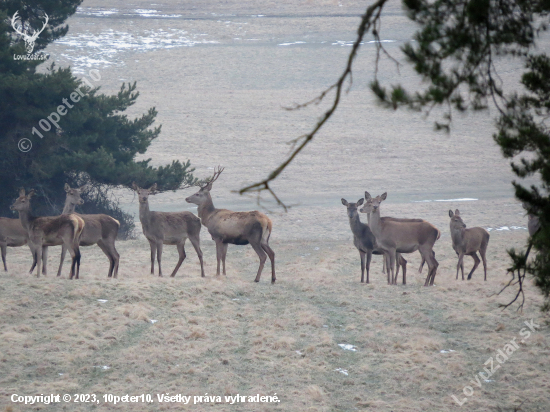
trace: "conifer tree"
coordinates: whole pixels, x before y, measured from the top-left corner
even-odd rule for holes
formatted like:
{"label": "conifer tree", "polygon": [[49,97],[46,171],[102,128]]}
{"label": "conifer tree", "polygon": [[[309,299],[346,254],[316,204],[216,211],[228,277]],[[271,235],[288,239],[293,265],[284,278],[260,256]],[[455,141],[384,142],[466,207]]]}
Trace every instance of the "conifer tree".
{"label": "conifer tree", "polygon": [[[139,95],[135,83],[122,84],[119,92],[114,95],[103,95],[93,80],[100,80],[100,71],[93,71],[81,79],[72,74],[70,68],[58,68],[49,60],[21,60],[14,57],[27,54],[24,42],[14,29],[12,20],[15,13],[19,30],[41,28],[47,14],[49,23],[36,39],[33,54],[40,54],[49,43],[65,35],[69,28],[64,23],[83,0],[8,0],[0,3],[0,194],[0,215],[10,216],[9,207],[19,187],[34,188],[41,199],[34,203],[37,214],[52,215],[61,213],[65,196],[63,188],[65,183],[75,186],[89,184],[91,189],[85,196],[86,203],[82,208],[83,213],[107,213],[121,221],[121,237],[130,234],[133,228],[133,217],[121,211],[112,195],[112,188],[123,186],[130,187],[133,181],[145,186],[156,182],[161,190],[174,190],[183,185],[195,182],[189,162],[174,161],[166,166],[152,167],[149,160],[136,161],[136,155],[145,153],[153,140],[159,136],[160,126],[151,128],[158,112],[153,107],[136,119],[129,119],[123,112],[135,103]],[[49,68],[41,73],[36,70],[41,63]]]}

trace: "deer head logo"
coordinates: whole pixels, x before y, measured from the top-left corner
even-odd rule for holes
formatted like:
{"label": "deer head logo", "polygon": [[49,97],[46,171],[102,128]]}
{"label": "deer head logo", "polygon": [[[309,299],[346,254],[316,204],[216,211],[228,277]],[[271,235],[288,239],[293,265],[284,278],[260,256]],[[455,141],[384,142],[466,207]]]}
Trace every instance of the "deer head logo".
{"label": "deer head logo", "polygon": [[[32,54],[35,44],[35,42],[39,35],[45,28],[48,22],[49,18],[45,12],[45,20],[42,28],[38,31],[33,30],[30,27],[26,29],[18,16],[18,10],[13,16],[11,20],[12,26],[15,31],[16,32],[23,37],[26,45],[26,49],[28,54]],[[32,30],[33,34],[28,33]]]}

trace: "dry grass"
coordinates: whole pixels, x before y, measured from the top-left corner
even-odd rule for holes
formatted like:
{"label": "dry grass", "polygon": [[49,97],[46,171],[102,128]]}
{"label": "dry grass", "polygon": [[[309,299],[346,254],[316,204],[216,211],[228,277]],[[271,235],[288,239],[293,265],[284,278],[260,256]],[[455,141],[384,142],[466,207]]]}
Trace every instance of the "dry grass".
{"label": "dry grass", "polygon": [[[266,274],[258,285],[252,282],[258,261],[241,247],[231,247],[227,256],[232,268],[226,278],[213,276],[215,260],[213,242],[203,241],[208,276],[203,280],[193,251],[175,279],[151,277],[146,264],[148,252],[146,241],[118,242],[123,262],[119,280],[106,280],[105,258],[97,248],[86,248],[81,281],[71,281],[50,276],[38,279],[25,274],[28,250],[10,248],[9,267],[17,268],[2,276],[0,313],[3,323],[0,338],[0,384],[4,394],[77,393],[116,394],[165,393],[191,395],[278,395],[281,404],[218,405],[223,410],[330,410],[435,411],[460,409],[450,395],[463,399],[462,390],[483,368],[484,362],[518,334],[527,319],[544,320],[537,307],[542,301],[531,284],[527,290],[528,303],[523,314],[497,308],[512,295],[493,296],[506,281],[506,246],[525,242],[525,231],[493,233],[489,249],[489,280],[484,282],[479,271],[470,282],[454,280],[455,260],[449,242],[438,242],[436,253],[441,264],[434,288],[423,288],[424,275],[416,274],[419,258],[411,254],[408,286],[387,287],[379,259],[372,263],[371,285],[359,284],[358,257],[350,242],[313,240],[295,242],[272,240],[278,258],[278,282],[272,286]],[[524,410],[547,410],[550,381],[546,359],[550,353],[550,335],[546,327],[532,335],[467,402],[467,410],[510,410],[525,400]],[[95,407],[81,405],[68,410],[149,410],[148,405],[102,405]],[[176,264],[177,251],[165,248],[165,267]],[[27,409],[11,403],[5,395],[0,404],[15,411]],[[161,411],[180,408],[175,404],[155,404]],[[211,404],[197,404],[188,410],[210,410]],[[358,351],[346,351],[337,345],[353,344]],[[285,238],[285,223],[280,221],[281,237]]]}
{"label": "dry grass", "polygon": [[[498,304],[510,301],[512,290],[495,297],[507,280],[507,248],[525,246],[527,230],[492,231],[488,249],[488,281],[484,283],[480,267],[471,281],[455,281],[456,261],[449,234],[448,209],[459,208],[468,227],[527,226],[522,208],[510,195],[510,167],[492,141],[493,123],[488,115],[455,117],[450,137],[432,132],[431,122],[406,112],[388,112],[376,106],[365,87],[372,78],[374,46],[365,44],[356,63],[353,86],[333,118],[307,150],[272,186],[285,201],[296,204],[287,214],[269,213],[275,225],[270,243],[276,254],[278,283],[269,285],[269,263],[259,284],[253,283],[259,261],[250,247],[229,247],[226,277],[215,277],[215,248],[206,231],[201,234],[207,277],[202,280],[197,258],[192,248],[175,279],[149,276],[149,245],[143,238],[116,244],[121,256],[119,280],[106,280],[107,260],[97,247],[84,248],[80,281],[54,278],[59,248],[50,250],[49,277],[29,277],[29,251],[23,248],[8,250],[8,273],[0,273],[0,410],[26,411],[30,409],[10,402],[10,394],[83,393],[107,394],[264,395],[278,394],[280,404],[198,405],[63,405],[66,410],[321,411],[511,411],[523,402],[522,410],[550,411],[550,336],[547,326],[531,336],[491,378],[460,408],[453,400],[484,366],[484,362],[511,340],[531,317],[543,323],[538,291],[528,283],[524,314],[498,308]],[[76,16],[70,20],[71,33],[100,36],[123,33],[136,37],[177,30],[192,38],[220,41],[215,45],[136,51],[133,46],[112,55],[113,65],[100,67],[102,93],[117,93],[121,83],[137,80],[141,98],[127,113],[136,117],[155,105],[163,132],[144,156],[155,166],[190,158],[199,178],[208,175],[216,164],[227,166],[212,192],[216,206],[239,210],[258,208],[254,203],[231,192],[266,176],[288,153],[288,141],[310,131],[324,106],[290,112],[280,108],[309,100],[337,79],[350,49],[331,43],[353,40],[364,2],[323,0],[242,2],[210,0],[201,2],[166,1],[163,6],[140,0],[131,3],[111,2],[122,14],[135,8],[160,10],[199,18],[163,19]],[[426,271],[418,276],[419,256],[410,254],[407,286],[387,287],[379,256],[373,259],[370,285],[360,284],[359,258],[340,197],[356,202],[366,189],[373,194],[390,193],[382,214],[427,219],[443,231],[434,251],[440,264],[434,288],[423,288]],[[413,29],[396,2],[384,18],[385,47],[396,56]],[[183,200],[190,192],[165,192],[151,199],[151,210],[197,210]],[[409,67],[403,66],[398,80],[392,62],[381,61],[379,77],[387,83],[416,84]],[[74,63],[63,58],[70,46],[57,43],[47,49],[60,66]],[[168,274],[178,261],[175,247],[164,247],[163,268]],[[138,208],[133,193],[122,191],[122,207],[135,212]],[[474,202],[412,202],[465,197],[479,198]],[[501,74],[505,82],[519,73],[512,62]],[[83,7],[106,7],[103,1],[84,1]],[[277,44],[299,40],[308,44],[285,47]],[[59,410],[61,406],[36,406],[32,410]],[[354,345],[358,351],[343,350],[338,344]],[[253,13],[271,16],[258,19]]]}

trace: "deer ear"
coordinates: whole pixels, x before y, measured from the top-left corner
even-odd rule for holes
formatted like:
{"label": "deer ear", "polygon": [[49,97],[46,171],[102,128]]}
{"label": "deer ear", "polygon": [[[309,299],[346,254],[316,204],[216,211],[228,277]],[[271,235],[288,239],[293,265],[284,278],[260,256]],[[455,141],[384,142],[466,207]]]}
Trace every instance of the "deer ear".
{"label": "deer ear", "polygon": [[365,199],[368,200],[372,198],[372,197],[366,190],[365,192]]}
{"label": "deer ear", "polygon": [[84,185],[78,189],[82,194],[83,191],[87,191],[88,190],[90,186],[89,184],[86,184]]}
{"label": "deer ear", "polygon": [[139,188],[134,181],[133,183],[132,181],[132,189],[136,191],[140,190],[139,189]]}
{"label": "deer ear", "polygon": [[455,214],[451,211],[453,210],[449,210],[449,216],[451,219],[454,215]]}
{"label": "deer ear", "polygon": [[528,210],[528,206],[527,203],[523,202],[522,203],[522,207],[526,210]]}
{"label": "deer ear", "polygon": [[208,183],[205,187],[205,190],[210,191],[212,188],[212,182]]}
{"label": "deer ear", "polygon": [[387,196],[387,192],[385,192],[380,196],[381,200],[386,200]]}
{"label": "deer ear", "polygon": [[155,183],[150,187],[149,191],[152,192],[156,192],[157,190],[157,184]]}
{"label": "deer ear", "polygon": [[33,189],[27,194],[27,198],[29,199],[35,194],[35,190]]}
{"label": "deer ear", "polygon": [[455,210],[455,215],[460,216],[460,213],[458,209]]}
{"label": "deer ear", "polygon": [[24,188],[20,188],[19,191],[19,196],[25,196],[25,190]]}
{"label": "deer ear", "polygon": [[343,198],[342,197],[341,201],[344,206],[348,206],[348,202]]}
{"label": "deer ear", "polygon": [[364,200],[363,198],[362,198],[358,200],[357,205],[359,206],[363,204]]}
{"label": "deer ear", "polygon": [[66,183],[65,182],[64,189],[67,193],[68,192],[71,190],[70,186]]}

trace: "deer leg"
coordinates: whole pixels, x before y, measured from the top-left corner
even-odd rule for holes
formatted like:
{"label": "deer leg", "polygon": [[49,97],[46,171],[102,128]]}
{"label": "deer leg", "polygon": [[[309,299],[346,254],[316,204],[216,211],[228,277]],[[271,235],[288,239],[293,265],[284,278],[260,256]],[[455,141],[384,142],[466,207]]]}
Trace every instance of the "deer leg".
{"label": "deer leg", "polygon": [[177,249],[179,254],[179,259],[177,264],[174,270],[170,276],[174,278],[176,274],[186,257],[185,249],[184,248],[186,238],[183,241],[177,245]]}
{"label": "deer leg", "polygon": [[487,271],[486,252],[486,248],[480,249],[480,253],[484,268],[484,281],[488,280],[487,279]]}
{"label": "deer leg", "polygon": [[383,253],[383,264],[382,273],[385,274],[387,270],[387,264],[385,255]]}
{"label": "deer leg", "polygon": [[80,257],[81,257],[79,248],[78,244],[79,242],[77,239],[76,242],[72,245],[73,247],[68,248],[72,258],[70,277],[72,280],[74,276],[75,279],[79,279],[79,277]]}
{"label": "deer leg", "polygon": [[6,243],[2,243],[0,246],[1,250],[1,253],[4,269],[7,273],[6,258],[7,249],[7,245]]}
{"label": "deer leg", "polygon": [[391,279],[390,278],[391,274],[390,271],[389,254],[386,252],[384,252],[383,254],[384,262],[385,260],[387,279],[388,285],[392,284],[391,283]]}
{"label": "deer leg", "polygon": [[221,256],[223,271],[223,275],[226,276],[226,256],[228,248],[228,244],[226,243],[221,243]]}
{"label": "deer leg", "polygon": [[471,280],[472,275],[478,266],[480,262],[480,260],[475,251],[474,253],[470,255],[474,260],[474,266],[466,279]]}
{"label": "deer leg", "polygon": [[438,263],[436,259],[432,249],[426,249],[419,249],[422,256],[426,261],[428,265],[428,274],[424,286],[433,286],[438,265]]}
{"label": "deer leg", "polygon": [[422,260],[419,268],[418,271],[419,274],[422,273],[423,267],[425,263],[426,262],[424,258],[422,256]]}
{"label": "deer leg", "polygon": [[41,276],[40,275],[42,261],[42,257],[43,249],[41,245],[37,246],[35,251],[36,257],[36,263],[37,273],[37,277]]}
{"label": "deer leg", "polygon": [[258,256],[260,260],[260,264],[257,275],[255,279],[255,282],[259,282],[260,280],[261,273],[263,269],[267,256],[265,252],[259,243],[250,243],[253,248],[258,255]]}
{"label": "deer leg", "polygon": [[[261,243],[261,246],[263,249],[267,254],[270,260],[272,269],[272,284],[275,283],[276,279],[275,272],[275,254],[274,252],[267,243]],[[368,267],[367,269],[367,283],[368,281]]]}
{"label": "deer leg", "polygon": [[163,243],[161,240],[159,243],[158,241],[156,245],[157,251],[157,257],[159,272],[159,277],[162,277],[161,262],[162,253],[163,247]]}
{"label": "deer leg", "polygon": [[112,277],[115,264],[115,260],[113,254],[112,256],[111,252],[101,238],[97,243],[98,246],[108,258],[110,263],[109,268],[108,274],[108,278]]}
{"label": "deer leg", "polygon": [[398,253],[398,268],[400,264],[401,268],[402,266],[403,276],[403,285],[407,284],[406,283],[406,268],[407,262],[402,255]]}
{"label": "deer leg", "polygon": [[[457,266],[457,272],[456,279],[458,279],[459,270],[463,264],[464,253],[463,252],[459,252],[459,254]],[[464,278],[463,279],[464,281]]]}
{"label": "deer leg", "polygon": [[60,262],[58,270],[57,277],[58,277],[61,275],[62,269],[63,264],[65,259],[67,248],[65,244],[61,244],[62,248],[61,253]]}
{"label": "deer leg", "polygon": [[395,273],[396,271],[395,267],[396,253],[395,249],[391,249],[393,250],[390,250],[389,255],[390,262],[389,268],[391,271],[391,284],[395,284],[396,282],[396,277]]}
{"label": "deer leg", "polygon": [[367,275],[366,282],[368,285],[369,281],[369,277],[370,265],[372,257],[372,250],[368,249],[367,251],[366,260],[366,269]]}
{"label": "deer leg", "polygon": [[222,252],[223,242],[222,244],[221,240],[215,240],[216,244],[217,264],[217,271],[216,276],[219,276],[220,274],[220,268]]}
{"label": "deer leg", "polygon": [[361,274],[361,283],[364,283],[364,279],[365,263],[365,257],[366,253],[360,250],[359,251],[360,256]]}
{"label": "deer leg", "polygon": [[395,277],[394,284],[397,284],[397,279],[399,274],[400,266],[400,259],[401,255],[398,253],[396,253],[396,272]]}
{"label": "deer leg", "polygon": [[32,248],[29,240],[29,248],[33,257],[33,262],[30,269],[29,274],[33,275],[32,274],[35,267],[36,267],[37,261],[36,249],[33,246]]}
{"label": "deer leg", "polygon": [[200,247],[200,234],[199,236],[198,232],[196,236],[190,236],[189,238],[198,256],[199,261],[201,266],[201,277],[205,277],[204,267],[203,260],[203,255],[202,251]]}
{"label": "deer leg", "polygon": [[113,269],[112,273],[110,268],[110,270],[109,277],[114,276],[112,277],[117,278],[120,259],[120,256],[115,246],[115,238],[108,238],[107,241],[101,240],[108,252],[112,260],[113,264]]}
{"label": "deer leg", "polygon": [[156,254],[157,248],[156,243],[150,240],[149,240],[151,252],[151,275],[154,275],[154,267]]}
{"label": "deer leg", "polygon": [[42,264],[43,264],[42,269],[42,273],[45,277],[47,274],[47,268],[48,252],[48,248],[47,246],[43,246],[42,249],[43,250],[42,257]]}

